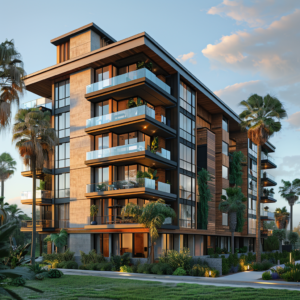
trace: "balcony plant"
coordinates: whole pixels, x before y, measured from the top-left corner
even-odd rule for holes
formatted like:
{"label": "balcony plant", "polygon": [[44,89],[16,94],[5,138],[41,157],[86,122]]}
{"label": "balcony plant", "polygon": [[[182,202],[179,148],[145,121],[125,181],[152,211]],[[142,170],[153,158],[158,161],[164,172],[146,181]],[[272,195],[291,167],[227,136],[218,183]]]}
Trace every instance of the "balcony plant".
{"label": "balcony plant", "polygon": [[40,186],[36,188],[38,189],[36,190],[45,190],[46,182],[42,180],[40,180]]}
{"label": "balcony plant", "polygon": [[93,220],[92,222],[91,220],[91,225],[97,225],[97,223],[95,219],[96,215],[97,217],[98,211],[99,211],[98,206],[94,205],[91,205],[90,210],[90,215]]}
{"label": "balcony plant", "polygon": [[263,196],[267,197],[271,196],[269,197],[272,197],[274,193],[274,189],[273,188],[269,189],[265,188],[263,190]]}
{"label": "balcony plant", "polygon": [[158,137],[154,137],[152,142],[151,145],[151,151],[152,153],[156,153],[158,150]]}
{"label": "balcony plant", "polygon": [[138,205],[132,203],[128,203],[125,207],[122,208],[121,214],[123,219],[130,217],[132,217],[133,221],[144,225],[145,228],[149,228],[149,233],[151,240],[151,255],[150,255],[152,264],[154,261],[154,248],[155,242],[159,236],[158,230],[163,224],[166,218],[170,218],[174,219],[176,216],[175,212],[170,206],[166,205],[164,199],[159,199],[156,201],[150,201],[142,207]]}
{"label": "balcony plant", "polygon": [[141,61],[137,62],[136,66],[137,70],[144,68],[148,69],[148,70],[152,71],[153,67],[152,61],[151,63],[148,59],[145,61]]}
{"label": "balcony plant", "polygon": [[132,98],[130,98],[127,104],[127,108],[129,109],[134,107],[138,107],[144,105],[146,105],[146,102],[144,101],[139,97],[138,96],[136,101]]}
{"label": "balcony plant", "polygon": [[106,188],[106,184],[104,183],[100,183],[102,184],[98,184],[96,187],[98,192],[99,191],[105,191]]}
{"label": "balcony plant", "polygon": [[275,219],[276,225],[278,229],[286,229],[289,221],[289,215],[291,215],[287,212],[286,207],[281,208],[283,209],[277,208],[276,207],[275,214]]}

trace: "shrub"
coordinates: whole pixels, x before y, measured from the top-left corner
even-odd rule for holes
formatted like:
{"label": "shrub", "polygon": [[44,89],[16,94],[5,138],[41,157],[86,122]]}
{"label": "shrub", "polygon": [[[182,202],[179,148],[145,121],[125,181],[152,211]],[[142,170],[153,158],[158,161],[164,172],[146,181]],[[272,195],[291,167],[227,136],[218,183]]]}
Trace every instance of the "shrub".
{"label": "shrub", "polygon": [[114,265],[114,269],[117,271],[119,271],[121,266],[128,265],[130,264],[130,253],[124,253],[122,256],[114,255],[113,254],[110,260],[110,262]]}
{"label": "shrub", "polygon": [[106,260],[102,254],[97,254],[95,250],[93,249],[87,254],[86,254],[82,251],[80,251],[81,258],[81,262],[84,264],[97,263],[101,263],[106,261]]}
{"label": "shrub", "polygon": [[177,251],[173,250],[165,251],[161,257],[160,255],[159,262],[162,263],[166,263],[170,265],[173,270],[175,270],[179,267],[183,268],[185,270],[189,273],[191,266],[192,257],[190,256],[190,252],[188,248],[184,248],[178,253]]}
{"label": "shrub", "polygon": [[63,274],[60,270],[54,269],[52,269],[52,270],[48,272],[48,277],[51,278],[59,278],[63,276]]}
{"label": "shrub", "polygon": [[97,268],[97,263],[90,263],[86,265],[87,270],[97,270],[96,266]]}
{"label": "shrub", "polygon": [[74,256],[75,252],[71,252],[69,248],[63,253],[63,257],[64,261],[74,261]]}
{"label": "shrub", "polygon": [[68,249],[63,253],[54,253],[50,254],[42,253],[43,261],[51,263],[52,262],[57,261],[57,263],[60,263],[64,261],[72,261],[74,260],[74,256],[75,252],[71,252],[70,249]]}
{"label": "shrub", "polygon": [[270,261],[266,260],[264,260],[264,262],[263,260],[261,264],[262,266],[262,270],[266,270],[270,269],[273,265]]}
{"label": "shrub", "polygon": [[[109,262],[103,262],[105,263],[101,263],[101,267],[100,270],[103,271],[112,271],[113,267],[113,264]],[[97,267],[97,264],[96,265]]]}
{"label": "shrub", "polygon": [[173,275],[179,276],[183,276],[187,275],[186,270],[185,271],[182,267],[178,267],[173,273]]}
{"label": "shrub", "polygon": [[146,274],[151,274],[151,270],[153,266],[153,264],[150,264],[146,263],[141,266],[143,266],[142,270],[144,271],[140,272]]}
{"label": "shrub", "polygon": [[212,277],[218,277],[219,275],[219,271],[214,269],[212,269],[210,270],[211,276]]}
{"label": "shrub", "polygon": [[218,247],[216,247],[216,253],[218,254],[222,254],[222,249]]}
{"label": "shrub", "polygon": [[223,275],[227,275],[229,273],[230,269],[227,259],[225,258],[226,257],[222,258],[222,273]]}
{"label": "shrub", "polygon": [[56,267],[59,268],[64,268],[64,266],[66,262],[63,261],[63,262],[58,263]]}
{"label": "shrub", "polygon": [[67,263],[66,261],[63,267],[65,269],[78,269],[78,263],[74,261],[68,261]]}
{"label": "shrub", "polygon": [[267,240],[266,238],[265,240],[264,247],[266,251],[270,251],[270,252],[274,250],[278,250],[279,248],[279,241],[277,237],[275,236],[268,236]]}
{"label": "shrub", "polygon": [[191,275],[193,276],[204,277],[206,269],[207,269],[207,267],[201,266],[197,264],[198,265],[194,265],[191,271]]}
{"label": "shrub", "polygon": [[30,270],[34,272],[36,274],[38,274],[44,272],[44,271],[41,266],[37,263],[33,265],[30,265],[28,266]]}
{"label": "shrub", "polygon": [[157,274],[160,275],[171,275],[173,274],[173,270],[171,266],[167,264],[159,264],[159,269]]}
{"label": "shrub", "polygon": [[44,280],[44,276],[41,274],[36,274],[35,277],[35,279],[40,280]]}
{"label": "shrub", "polygon": [[271,273],[267,271],[262,274],[262,279],[267,280],[271,280],[272,278],[271,274],[269,274]]}
{"label": "shrub", "polygon": [[13,286],[24,286],[26,283],[25,279],[21,277],[17,277],[19,278],[14,278],[9,284]]}
{"label": "shrub", "polygon": [[79,266],[79,269],[82,270],[88,270],[87,266],[83,264]]}
{"label": "shrub", "polygon": [[242,247],[239,249],[239,253],[246,253],[247,251],[247,246],[243,246],[245,247]]}
{"label": "shrub", "polygon": [[120,272],[124,272],[133,273],[133,270],[131,266],[123,265],[125,266],[121,266],[120,268]]}
{"label": "shrub", "polygon": [[214,249],[212,248],[207,248],[207,254],[210,255],[214,254]]}
{"label": "shrub", "polygon": [[139,259],[135,265],[132,265],[133,274],[134,273],[139,273],[137,271],[139,264],[140,266],[140,261]]}

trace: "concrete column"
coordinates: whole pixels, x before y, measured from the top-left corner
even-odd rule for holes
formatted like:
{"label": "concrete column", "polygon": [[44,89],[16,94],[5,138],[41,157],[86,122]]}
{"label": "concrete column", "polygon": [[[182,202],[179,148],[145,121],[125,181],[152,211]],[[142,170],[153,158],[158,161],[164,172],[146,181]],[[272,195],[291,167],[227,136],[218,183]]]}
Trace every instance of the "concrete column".
{"label": "concrete column", "polygon": [[112,253],[115,255],[120,255],[120,244],[119,235],[120,234],[116,233],[111,235],[113,235],[113,240]]}
{"label": "concrete column", "polygon": [[195,246],[194,239],[194,235],[188,235],[188,247],[190,251],[190,255],[192,256],[196,255],[194,254],[195,252]]}
{"label": "concrete column", "polygon": [[88,253],[92,250],[92,234],[86,234],[88,233],[80,234],[72,234],[72,232],[69,236],[70,246],[70,250],[75,253],[74,257],[76,262],[80,262],[80,251],[82,251],[87,254]]}
{"label": "concrete column", "polygon": [[178,234],[174,234],[174,250],[175,250],[179,252],[180,250],[180,235]]}

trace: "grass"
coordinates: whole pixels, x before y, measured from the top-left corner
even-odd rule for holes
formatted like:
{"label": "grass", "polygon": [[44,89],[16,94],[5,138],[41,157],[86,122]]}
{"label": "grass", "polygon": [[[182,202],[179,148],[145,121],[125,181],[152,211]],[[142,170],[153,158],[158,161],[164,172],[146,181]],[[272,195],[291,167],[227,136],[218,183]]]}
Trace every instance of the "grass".
{"label": "grass", "polygon": [[[123,279],[113,279],[101,277],[64,275],[61,279],[52,279],[46,278],[42,281],[33,280],[27,282],[27,286],[43,290],[43,294],[38,293],[23,287],[8,287],[24,299],[53,299],[57,300],[61,299],[66,300],[109,299],[175,299],[255,299],[300,299],[300,294],[298,291],[271,289],[237,288],[226,287],[206,286],[195,284],[190,284],[182,283],[176,284]],[[11,298],[3,296],[2,300]]]}

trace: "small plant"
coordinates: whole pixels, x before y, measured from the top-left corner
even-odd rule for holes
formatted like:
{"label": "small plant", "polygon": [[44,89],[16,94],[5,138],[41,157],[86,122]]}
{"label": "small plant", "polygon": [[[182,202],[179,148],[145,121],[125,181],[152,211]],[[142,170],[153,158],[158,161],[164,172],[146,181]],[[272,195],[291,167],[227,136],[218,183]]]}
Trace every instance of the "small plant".
{"label": "small plant", "polygon": [[214,253],[214,249],[212,248],[207,248],[207,254],[209,255],[213,255]]}
{"label": "small plant", "polygon": [[191,271],[191,275],[193,276],[204,277],[205,273],[207,268],[203,266],[201,266],[198,264],[197,264],[193,266]]}
{"label": "small plant", "polygon": [[41,266],[37,263],[34,265],[32,265],[28,266],[30,270],[34,272],[36,274],[38,274],[44,272],[44,271]]}
{"label": "small plant", "polygon": [[187,275],[186,271],[181,267],[177,268],[173,273],[173,275],[179,276],[183,276]]}
{"label": "small plant", "polygon": [[125,265],[129,265],[130,261],[130,253],[125,253],[121,256],[117,255],[112,255],[110,261],[113,264],[114,268],[116,271],[120,271],[120,267]]}
{"label": "small plant", "polygon": [[48,276],[50,278],[59,278],[63,276],[63,274],[60,270],[54,269],[53,269],[49,271]]}
{"label": "small plant", "polygon": [[25,279],[21,277],[19,277],[12,279],[12,280],[9,284],[12,286],[24,286],[26,283]]}
{"label": "small plant", "polygon": [[40,186],[36,188],[38,189],[36,190],[45,190],[46,182],[42,180],[40,180]]}
{"label": "small plant", "polygon": [[106,187],[106,184],[104,183],[97,185],[97,190],[100,191],[105,191]]}
{"label": "small plant", "polygon": [[134,273],[133,272],[133,270],[131,266],[123,265],[125,266],[121,266],[120,268],[120,272]]}
{"label": "small plant", "polygon": [[78,263],[74,261],[67,261],[69,262],[65,262],[63,268],[66,269],[78,269]]}
{"label": "small plant", "polygon": [[153,66],[152,61],[151,63],[148,59],[145,61],[141,61],[137,62],[136,66],[137,70],[140,69],[145,68],[151,71],[152,71]]}
{"label": "small plant", "polygon": [[151,145],[151,151],[152,153],[156,153],[158,149],[158,137],[154,137],[152,142]]}
{"label": "small plant", "polygon": [[166,251],[160,256],[159,261],[161,263],[166,263],[170,265],[173,270],[175,270],[179,267],[183,268],[185,270],[189,273],[191,268],[192,257],[190,256],[190,252],[188,248],[184,248],[179,252],[175,251],[177,250],[172,250]]}
{"label": "small plant", "polygon": [[267,280],[271,280],[272,278],[271,274],[269,274],[271,273],[267,271],[262,274],[262,279]]}
{"label": "small plant", "polygon": [[82,264],[86,265],[90,263],[99,263],[106,262],[106,260],[102,254],[97,254],[95,250],[93,249],[87,254],[86,254],[82,251],[80,251],[81,259]]}
{"label": "small plant", "polygon": [[96,225],[97,224],[95,220],[95,218],[97,215],[99,210],[98,206],[94,205],[91,205],[90,210],[90,215],[93,220],[92,225]]}
{"label": "small plant", "polygon": [[44,280],[44,276],[41,274],[36,274],[35,277],[36,280]]}

